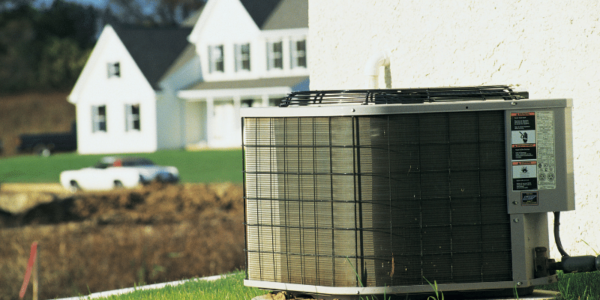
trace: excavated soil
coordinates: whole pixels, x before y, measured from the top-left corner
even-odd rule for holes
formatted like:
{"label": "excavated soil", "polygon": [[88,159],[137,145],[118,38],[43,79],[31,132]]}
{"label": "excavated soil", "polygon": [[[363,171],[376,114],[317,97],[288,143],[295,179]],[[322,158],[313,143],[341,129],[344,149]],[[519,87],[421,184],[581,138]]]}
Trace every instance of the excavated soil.
{"label": "excavated soil", "polygon": [[195,184],[169,185],[154,184],[137,189],[68,194],[33,191],[25,198],[26,205],[11,212],[1,207],[7,207],[6,199],[13,199],[24,192],[0,191],[0,299],[17,299],[27,264],[31,242],[37,241],[39,245],[41,299],[72,296],[132,286],[136,284],[161,282],[226,273],[244,267],[243,195],[241,186],[230,184]]}

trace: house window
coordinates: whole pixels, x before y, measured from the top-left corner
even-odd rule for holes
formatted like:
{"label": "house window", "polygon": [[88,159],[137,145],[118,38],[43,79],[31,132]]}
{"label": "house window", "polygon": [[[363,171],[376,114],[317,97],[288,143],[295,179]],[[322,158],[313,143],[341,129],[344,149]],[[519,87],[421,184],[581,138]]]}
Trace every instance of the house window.
{"label": "house window", "polygon": [[112,62],[107,64],[107,68],[108,78],[115,77],[120,77],[120,63],[118,62]]}
{"label": "house window", "polygon": [[125,108],[126,108],[126,131],[139,131],[141,130],[140,123],[140,105],[138,104],[127,104]]}
{"label": "house window", "polygon": [[224,72],[224,50],[223,45],[220,45],[216,46],[209,46],[209,57],[210,73],[217,72]]}
{"label": "house window", "polygon": [[250,71],[250,44],[246,43],[248,44],[241,44],[235,45],[236,68],[236,72],[237,71],[243,70]]}
{"label": "house window", "polygon": [[106,132],[107,130],[106,113],[106,108],[105,104],[100,106],[92,106],[92,132]]}
{"label": "house window", "polygon": [[268,64],[268,68],[269,70],[274,69],[283,69],[283,52],[282,41],[278,42],[268,43],[267,48],[268,46],[267,56]]}
{"label": "house window", "polygon": [[290,50],[291,48],[291,67],[294,68],[306,68],[307,66],[306,53],[306,40],[296,40],[298,41],[293,41],[292,40]]}

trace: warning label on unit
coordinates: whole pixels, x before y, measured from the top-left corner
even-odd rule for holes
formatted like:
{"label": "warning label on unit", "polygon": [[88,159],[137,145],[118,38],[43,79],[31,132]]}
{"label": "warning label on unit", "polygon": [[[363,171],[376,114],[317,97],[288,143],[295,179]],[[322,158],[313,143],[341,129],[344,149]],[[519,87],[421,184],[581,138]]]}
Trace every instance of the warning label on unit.
{"label": "warning label on unit", "polygon": [[536,206],[539,204],[538,193],[537,191],[533,192],[522,192],[521,195],[521,205],[524,206]]}
{"label": "warning label on unit", "polygon": [[511,130],[513,131],[517,130],[521,131],[534,130],[536,129],[535,118],[535,113],[533,112],[525,112],[523,113],[511,113]]}
{"label": "warning label on unit", "polygon": [[538,187],[540,190],[551,189],[556,189],[556,172],[555,149],[555,132],[554,115],[553,111],[537,111],[537,130],[538,142],[537,146],[538,174]]}
{"label": "warning label on unit", "polygon": [[512,147],[512,158],[513,160],[517,160],[536,159],[536,144],[513,144]]}
{"label": "warning label on unit", "polygon": [[511,132],[512,136],[512,144],[535,144],[536,142],[536,131],[534,130],[515,130]]}
{"label": "warning label on unit", "polygon": [[512,162],[512,170],[513,190],[530,190],[537,189],[537,161],[522,161],[520,162]]}

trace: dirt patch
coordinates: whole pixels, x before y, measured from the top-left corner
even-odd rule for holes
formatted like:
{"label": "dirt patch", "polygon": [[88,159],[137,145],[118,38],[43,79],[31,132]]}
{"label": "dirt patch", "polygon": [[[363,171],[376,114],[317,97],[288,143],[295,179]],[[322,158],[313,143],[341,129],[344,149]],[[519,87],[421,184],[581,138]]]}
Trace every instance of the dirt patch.
{"label": "dirt patch", "polygon": [[0,186],[0,192],[25,193],[49,193],[58,195],[62,196],[70,194],[60,183],[2,183]]}
{"label": "dirt patch", "polygon": [[[8,183],[0,185],[0,209],[11,214],[21,214],[39,205],[49,203],[72,195],[59,184],[50,183],[34,184]],[[2,224],[1,217],[0,219],[0,225]]]}
{"label": "dirt patch", "polygon": [[16,299],[25,270],[31,243],[38,240],[40,246],[41,298],[64,297],[132,286],[137,283],[152,283],[219,274],[244,267],[244,253],[243,202],[241,186],[230,184],[206,185],[202,184],[162,185],[155,184],[144,188],[109,192],[79,193],[40,204],[18,215],[0,210],[0,281],[0,299]]}

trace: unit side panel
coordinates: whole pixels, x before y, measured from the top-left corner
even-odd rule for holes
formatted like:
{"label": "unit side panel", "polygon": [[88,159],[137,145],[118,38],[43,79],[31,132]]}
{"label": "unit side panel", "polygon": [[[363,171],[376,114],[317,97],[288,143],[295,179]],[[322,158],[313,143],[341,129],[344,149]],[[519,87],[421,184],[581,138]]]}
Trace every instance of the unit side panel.
{"label": "unit side panel", "polygon": [[546,109],[540,108],[525,110],[506,110],[505,119],[507,123],[506,133],[507,143],[507,157],[506,155],[508,205],[509,213],[531,213],[573,210],[574,206],[572,152],[571,117],[571,107]]}

